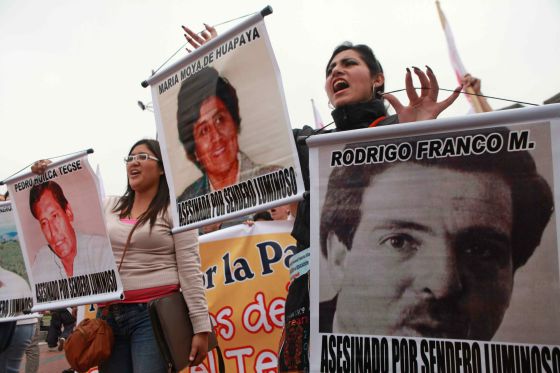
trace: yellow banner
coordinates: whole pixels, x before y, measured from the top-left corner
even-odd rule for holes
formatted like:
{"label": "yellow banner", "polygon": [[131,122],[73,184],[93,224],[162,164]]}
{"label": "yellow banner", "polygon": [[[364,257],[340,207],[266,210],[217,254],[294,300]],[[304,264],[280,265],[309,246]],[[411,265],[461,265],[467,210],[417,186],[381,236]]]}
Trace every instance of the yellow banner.
{"label": "yellow banner", "polygon": [[[290,222],[260,222],[251,227],[242,225],[229,228],[201,237],[200,250],[209,307],[225,363],[225,372],[277,372],[277,350],[284,322],[284,305],[289,281],[288,262],[295,249],[295,241],[290,234],[292,227]],[[217,354],[215,350],[201,366],[191,368],[190,372],[218,372]]]}

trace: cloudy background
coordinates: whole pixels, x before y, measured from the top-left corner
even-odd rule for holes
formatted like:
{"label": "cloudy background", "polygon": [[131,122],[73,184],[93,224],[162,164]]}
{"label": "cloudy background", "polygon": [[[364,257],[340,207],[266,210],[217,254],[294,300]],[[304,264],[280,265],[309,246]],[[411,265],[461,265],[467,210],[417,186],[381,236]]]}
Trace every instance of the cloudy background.
{"label": "cloudy background", "polygon": [[[325,122],[330,122],[330,112],[323,89],[325,65],[333,48],[344,40],[371,45],[386,70],[386,91],[404,88],[404,73],[407,66],[430,66],[436,72],[442,88],[454,89],[457,85],[449,61],[444,37],[433,0],[337,1],[206,1],[200,2],[172,0],[75,1],[63,0],[0,0],[0,122],[2,145],[0,149],[0,179],[5,178],[39,158],[49,158],[92,147],[95,151],[92,157],[93,167],[99,163],[107,194],[121,194],[125,189],[126,177],[122,158],[136,139],[156,136],[153,113],[139,110],[136,101],[151,102],[150,92],[139,85],[146,78],[184,43],[181,23],[201,31],[203,22],[214,24],[259,10],[270,3],[275,12],[265,19],[281,71],[292,127],[314,123],[309,99],[314,98]],[[452,27],[460,54],[468,71],[482,79],[482,90],[488,95],[538,103],[560,92],[560,42],[560,2],[556,0],[442,0],[441,4]],[[464,115],[469,105],[463,97],[441,116]],[[508,103],[490,100],[494,108],[505,107]],[[218,27],[222,32],[229,26]]]}

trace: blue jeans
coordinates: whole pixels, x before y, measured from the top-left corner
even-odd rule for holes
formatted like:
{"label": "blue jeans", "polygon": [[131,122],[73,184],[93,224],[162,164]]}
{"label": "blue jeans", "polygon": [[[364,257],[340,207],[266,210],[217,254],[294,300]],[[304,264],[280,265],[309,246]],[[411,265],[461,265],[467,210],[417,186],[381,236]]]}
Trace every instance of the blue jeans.
{"label": "blue jeans", "polygon": [[38,344],[40,337],[40,326],[39,322],[34,324],[35,328],[34,329],[34,333],[31,342],[25,350],[26,361],[25,368],[25,373],[36,373],[38,372],[40,356],[40,352]]}
{"label": "blue jeans", "polygon": [[19,369],[25,350],[32,340],[36,324],[26,324],[24,325],[17,325],[9,346],[5,351],[0,354],[0,373],[18,373]]}
{"label": "blue jeans", "polygon": [[[106,320],[113,330],[115,341],[110,358],[99,366],[99,373],[163,373],[167,372],[167,367],[158,347],[153,332],[146,303],[138,304],[114,304],[109,306],[109,312],[107,316],[102,318]],[[103,309],[99,309],[96,317],[101,317]]]}

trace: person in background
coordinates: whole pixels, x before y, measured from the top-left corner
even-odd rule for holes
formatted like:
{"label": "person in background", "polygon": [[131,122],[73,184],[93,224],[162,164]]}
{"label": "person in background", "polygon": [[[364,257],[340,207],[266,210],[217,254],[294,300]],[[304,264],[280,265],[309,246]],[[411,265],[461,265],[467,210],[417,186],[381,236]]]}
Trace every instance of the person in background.
{"label": "person in background", "polygon": [[252,221],[256,222],[259,221],[272,221],[273,219],[269,211],[260,211],[262,212],[255,213],[253,216]]}
{"label": "person in background", "polygon": [[51,319],[47,335],[47,342],[49,351],[62,351],[65,342],[76,326],[76,308],[74,307],[70,310],[66,308],[55,309],[50,311]]}
{"label": "person in background", "polygon": [[274,220],[268,210],[264,211],[261,211],[254,214],[251,219],[246,220],[242,223],[250,227],[252,227],[253,226],[255,222],[262,221],[272,221]]}
{"label": "person in background", "polygon": [[[28,320],[32,320],[28,323],[22,323],[23,319],[17,322],[7,349],[0,353],[0,372],[5,373],[18,373],[25,350],[31,343],[34,332],[36,323],[37,325],[36,319],[27,319]],[[10,325],[10,322],[4,322],[0,324]]]}
{"label": "person in background", "polygon": [[[3,353],[10,345],[16,325],[16,321],[0,321],[0,360]],[[0,288],[2,285],[0,282]]]}
{"label": "person in background", "polygon": [[288,205],[283,205],[275,207],[274,207],[268,210],[273,220],[293,220],[293,218],[291,215],[290,208],[290,204],[286,204]]}
{"label": "person in background", "polygon": [[[0,331],[3,335],[2,340],[7,339],[11,335],[9,343],[5,354],[0,352],[0,372],[17,372],[23,358],[24,353],[27,357],[25,373],[36,373],[38,368],[39,362],[38,336],[39,328],[38,318],[30,318],[11,322],[1,323],[1,326],[6,329]],[[24,278],[15,273],[0,268],[0,293],[5,292],[9,285],[10,291],[14,291],[25,294],[27,292],[31,298],[31,291],[27,282]],[[0,201],[7,201],[10,199],[8,190],[5,194],[0,194]]]}
{"label": "person in background", "polygon": [[[0,322],[2,334],[0,339],[5,346],[5,350],[0,352],[0,373],[18,373],[25,350],[31,343],[37,321],[36,317],[19,320],[15,322]],[[31,297],[31,290],[26,280],[18,274],[0,267],[0,299],[15,299],[27,297]],[[22,316],[20,314],[15,316]]]}

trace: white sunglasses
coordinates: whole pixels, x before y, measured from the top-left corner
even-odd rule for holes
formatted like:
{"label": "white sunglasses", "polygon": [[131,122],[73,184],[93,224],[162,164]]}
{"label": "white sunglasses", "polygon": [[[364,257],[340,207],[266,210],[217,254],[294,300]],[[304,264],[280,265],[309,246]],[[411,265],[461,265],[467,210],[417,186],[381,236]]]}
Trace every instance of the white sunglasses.
{"label": "white sunglasses", "polygon": [[149,159],[159,162],[160,160],[157,158],[146,153],[141,153],[134,155],[130,155],[124,158],[125,163],[129,163],[135,161],[145,161]]}

